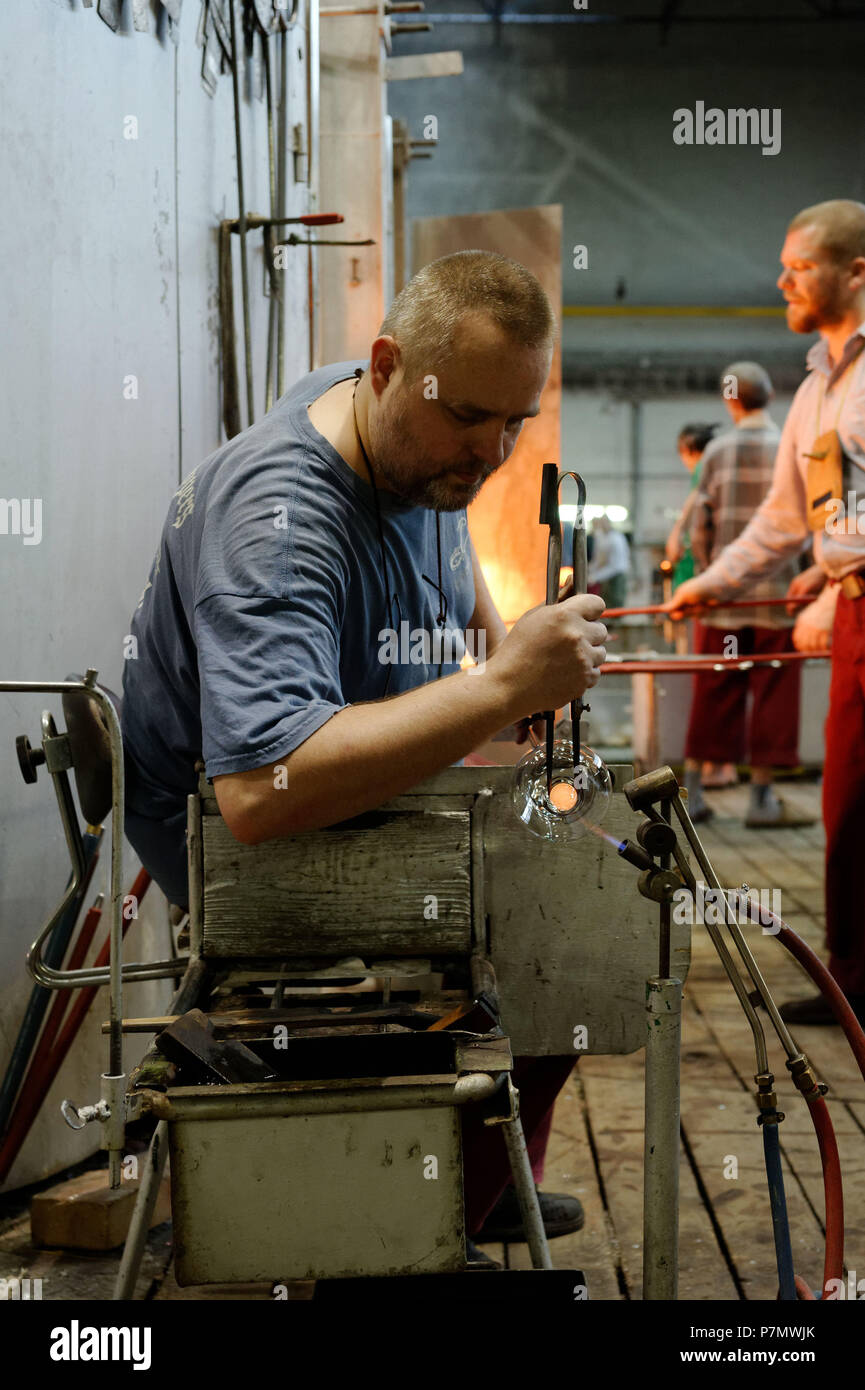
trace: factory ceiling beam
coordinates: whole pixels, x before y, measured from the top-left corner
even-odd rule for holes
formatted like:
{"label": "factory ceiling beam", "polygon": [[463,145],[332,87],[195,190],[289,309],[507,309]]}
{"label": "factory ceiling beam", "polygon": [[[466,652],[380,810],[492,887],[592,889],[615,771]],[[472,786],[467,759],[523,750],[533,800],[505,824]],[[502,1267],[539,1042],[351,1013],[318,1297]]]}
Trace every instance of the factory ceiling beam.
{"label": "factory ceiling beam", "polygon": [[[659,14],[629,15],[595,14],[590,12],[575,14],[503,12],[495,15],[488,12],[435,14],[428,14],[426,18],[432,27],[451,24],[584,25],[627,25],[658,26]],[[675,24],[740,26],[823,25],[829,22],[865,23],[865,6],[861,5],[854,9],[842,9],[834,3],[831,12],[818,8],[815,13],[799,11],[795,13],[765,15],[750,13],[733,16],[729,13],[699,14],[678,13],[675,17]],[[803,4],[810,5],[810,0],[803,0]]]}

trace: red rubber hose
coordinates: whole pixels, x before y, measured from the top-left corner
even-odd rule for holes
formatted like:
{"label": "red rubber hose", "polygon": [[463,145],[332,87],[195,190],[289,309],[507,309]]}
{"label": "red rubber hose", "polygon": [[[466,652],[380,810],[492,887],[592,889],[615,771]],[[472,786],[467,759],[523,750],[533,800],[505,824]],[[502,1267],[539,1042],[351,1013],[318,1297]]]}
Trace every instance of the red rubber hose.
{"label": "red rubber hose", "polygon": [[[824,1294],[829,1280],[843,1280],[843,1247],[844,1231],[842,1179],[837,1144],[828,1108],[823,1097],[817,1094],[805,1095],[816,1132],[820,1151],[824,1183],[826,1237],[823,1286]],[[749,898],[748,911],[750,918],[765,928],[767,916],[772,923],[776,937],[804,968],[823,994],[844,1032],[862,1074],[865,1079],[865,1033],[844,994],[819,957],[780,917]],[[802,1292],[796,1279],[801,1298],[813,1297],[809,1290],[807,1295]]]}
{"label": "red rubber hose", "polygon": [[765,927],[767,918],[771,919],[777,938],[805,969],[827,1001],[837,1021],[842,1028],[864,1079],[865,1075],[865,1032],[842,990],[818,956],[780,917],[749,898],[748,903],[749,914],[755,922]]}
{"label": "red rubber hose", "polygon": [[[35,1054],[0,1150],[0,1183],[4,1182],[24,1142],[44,1100],[101,986],[88,986],[79,989],[59,1036],[50,1051],[43,1049]],[[133,884],[131,892],[139,904],[151,881],[150,875],[142,868]],[[95,967],[105,966],[110,960],[110,938],[105,941],[94,963]],[[124,938],[132,921],[123,914],[122,933]],[[66,1001],[56,1000],[55,1005],[61,1004],[61,1016]]]}
{"label": "red rubber hose", "polygon": [[805,1096],[817,1135],[823,1172],[825,1213],[825,1246],[823,1287],[824,1297],[831,1280],[843,1281],[844,1217],[842,1178],[837,1143],[829,1111],[822,1095]]}
{"label": "red rubber hose", "polygon": [[[58,989],[30,1066],[35,1070],[40,1065],[42,1058],[50,1052],[69,1002],[71,991]],[[94,905],[87,912],[65,968],[69,970],[82,968],[102,914],[102,908]],[[26,1078],[22,1092],[26,1089]]]}

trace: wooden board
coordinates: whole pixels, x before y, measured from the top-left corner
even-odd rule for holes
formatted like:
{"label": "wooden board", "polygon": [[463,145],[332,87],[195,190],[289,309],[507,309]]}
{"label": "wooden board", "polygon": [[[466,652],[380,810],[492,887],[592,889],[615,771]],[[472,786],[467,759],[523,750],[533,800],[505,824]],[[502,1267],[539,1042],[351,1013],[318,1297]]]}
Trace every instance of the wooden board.
{"label": "wooden board", "polygon": [[204,868],[203,952],[208,957],[384,955],[407,956],[468,953],[471,948],[471,909],[469,815],[465,811],[394,813],[369,829],[320,831],[248,847],[235,840],[219,815],[203,816]]}

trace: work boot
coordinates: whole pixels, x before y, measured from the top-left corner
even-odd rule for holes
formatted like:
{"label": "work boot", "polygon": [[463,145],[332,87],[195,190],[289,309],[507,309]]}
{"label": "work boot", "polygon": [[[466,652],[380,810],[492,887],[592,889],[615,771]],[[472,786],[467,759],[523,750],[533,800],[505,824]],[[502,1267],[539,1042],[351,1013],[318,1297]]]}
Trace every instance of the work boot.
{"label": "work boot", "polygon": [[[788,1024],[801,1026],[839,1026],[827,1000],[821,994],[812,997],[782,1004],[779,1008],[780,1017]],[[865,995],[851,994],[846,996],[847,1000],[861,1025],[865,1026]]]}
{"label": "work boot", "polygon": [[467,1237],[466,1242],[466,1261],[467,1265],[485,1269],[502,1270],[503,1266],[477,1247],[475,1243]]}
{"label": "work boot", "polygon": [[805,827],[815,824],[814,819],[792,813],[782,800],[776,796],[773,787],[769,784],[755,784],[751,783],[749,803],[744,824],[748,828],[784,828]]}
{"label": "work boot", "polygon": [[686,769],[684,773],[684,784],[687,794],[687,808],[690,819],[695,824],[699,824],[709,820],[712,816],[713,812],[704,799],[701,780],[701,769],[690,770]]}
{"label": "work boot", "polygon": [[[508,1186],[474,1238],[478,1243],[516,1243],[526,1241],[517,1195],[513,1186]],[[583,1226],[585,1219],[583,1208],[577,1199],[564,1194],[547,1194],[537,1191],[543,1224],[548,1240],[580,1230]]]}

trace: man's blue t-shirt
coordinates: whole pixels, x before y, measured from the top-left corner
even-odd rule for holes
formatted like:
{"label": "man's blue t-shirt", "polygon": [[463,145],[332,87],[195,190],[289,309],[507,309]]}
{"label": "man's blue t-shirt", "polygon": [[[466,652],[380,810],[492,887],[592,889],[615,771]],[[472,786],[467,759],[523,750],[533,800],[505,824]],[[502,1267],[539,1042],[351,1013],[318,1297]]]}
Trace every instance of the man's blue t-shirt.
{"label": "man's blue t-shirt", "polygon": [[[440,610],[435,511],[402,502],[381,488],[378,493],[391,594],[386,593],[373,491],[311,424],[306,406],[365,363],[350,362],[326,366],[302,378],[261,421],[223,445],[186,479],[172,501],[150,577],[133,618],[129,659],[125,663],[122,725],[126,752],[126,827],[129,840],[170,901],[187,904],[186,796],[198,786],[193,764],[203,757],[208,777],[253,769],[287,756],[346,705],[404,692],[437,677],[440,651],[407,641],[390,644],[399,661],[382,664],[382,630],[435,633]],[[465,511],[440,513],[442,577],[448,632],[465,631],[474,609],[474,584]],[[458,655],[445,644],[441,675],[458,670]]]}

